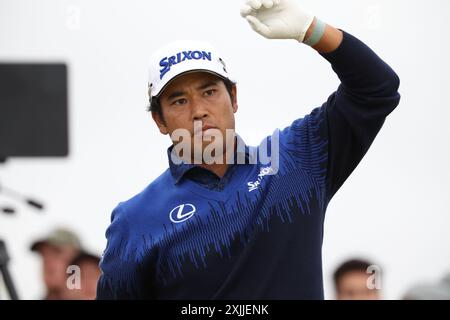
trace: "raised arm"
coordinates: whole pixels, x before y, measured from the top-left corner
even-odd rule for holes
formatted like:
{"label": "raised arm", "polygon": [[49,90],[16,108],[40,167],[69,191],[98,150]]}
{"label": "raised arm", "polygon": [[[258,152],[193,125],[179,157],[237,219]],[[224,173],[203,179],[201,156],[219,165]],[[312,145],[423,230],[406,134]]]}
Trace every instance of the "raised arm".
{"label": "raised arm", "polygon": [[[336,92],[332,93],[325,103],[303,119],[299,119],[283,131],[293,154],[310,154],[299,158],[297,162],[317,178],[326,182],[326,194],[325,199],[327,203],[356,167],[367,151],[381,128],[386,118],[400,102],[398,90],[400,81],[398,76],[386,63],[361,41],[349,34],[324,23],[303,10],[297,0],[250,0],[242,7],[241,14],[250,24],[255,31],[269,39],[292,39],[309,45],[321,54],[331,65],[341,82]],[[326,146],[325,151],[317,152],[319,146]]]}

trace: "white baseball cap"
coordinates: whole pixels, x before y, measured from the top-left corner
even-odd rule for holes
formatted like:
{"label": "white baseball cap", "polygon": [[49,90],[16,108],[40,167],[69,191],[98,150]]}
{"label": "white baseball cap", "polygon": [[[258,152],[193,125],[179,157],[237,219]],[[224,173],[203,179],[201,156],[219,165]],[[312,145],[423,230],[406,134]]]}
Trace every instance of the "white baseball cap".
{"label": "white baseball cap", "polygon": [[159,96],[169,83],[178,76],[187,73],[201,71],[211,73],[234,82],[228,73],[224,60],[215,48],[210,44],[206,42],[194,41],[175,41],[163,47],[157,51],[151,56],[149,68],[149,82],[148,82],[150,98]]}

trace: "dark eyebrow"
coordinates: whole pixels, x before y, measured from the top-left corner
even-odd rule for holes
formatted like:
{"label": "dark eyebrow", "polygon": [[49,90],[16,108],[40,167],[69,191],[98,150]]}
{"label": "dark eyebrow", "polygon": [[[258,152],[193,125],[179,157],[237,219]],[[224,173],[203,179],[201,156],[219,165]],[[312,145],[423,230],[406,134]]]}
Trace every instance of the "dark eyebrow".
{"label": "dark eyebrow", "polygon": [[209,81],[205,83],[198,87],[197,86],[197,90],[202,90],[207,88],[208,87],[212,86],[217,85],[217,83],[221,80],[212,80],[210,81]]}
{"label": "dark eyebrow", "polygon": [[[206,82],[195,89],[199,90],[202,90],[211,86],[217,85],[220,80],[212,80],[207,82]],[[187,93],[183,91],[174,91],[176,92],[172,92],[167,98],[167,100],[171,100],[184,95]]]}
{"label": "dark eyebrow", "polygon": [[185,92],[183,91],[176,91],[172,93],[167,97],[167,100],[171,100],[178,97],[185,95]]}

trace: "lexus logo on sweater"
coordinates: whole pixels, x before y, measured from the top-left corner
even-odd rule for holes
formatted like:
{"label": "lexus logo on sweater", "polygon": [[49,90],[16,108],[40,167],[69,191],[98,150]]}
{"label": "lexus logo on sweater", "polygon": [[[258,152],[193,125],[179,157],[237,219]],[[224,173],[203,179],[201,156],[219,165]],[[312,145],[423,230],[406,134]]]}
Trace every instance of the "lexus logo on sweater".
{"label": "lexus logo on sweater", "polygon": [[191,204],[182,204],[172,209],[169,215],[170,219],[173,223],[180,223],[185,221],[191,218],[195,214],[196,210],[195,206]]}

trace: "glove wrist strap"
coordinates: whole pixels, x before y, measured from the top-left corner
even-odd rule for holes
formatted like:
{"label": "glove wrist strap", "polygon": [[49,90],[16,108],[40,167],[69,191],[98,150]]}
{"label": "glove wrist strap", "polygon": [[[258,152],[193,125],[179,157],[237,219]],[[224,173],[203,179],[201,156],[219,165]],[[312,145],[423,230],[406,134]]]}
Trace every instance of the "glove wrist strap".
{"label": "glove wrist strap", "polygon": [[326,26],[326,24],[322,21],[318,19],[316,19],[316,23],[314,27],[310,37],[306,40],[303,43],[312,47],[316,45],[320,41],[324,34]]}

